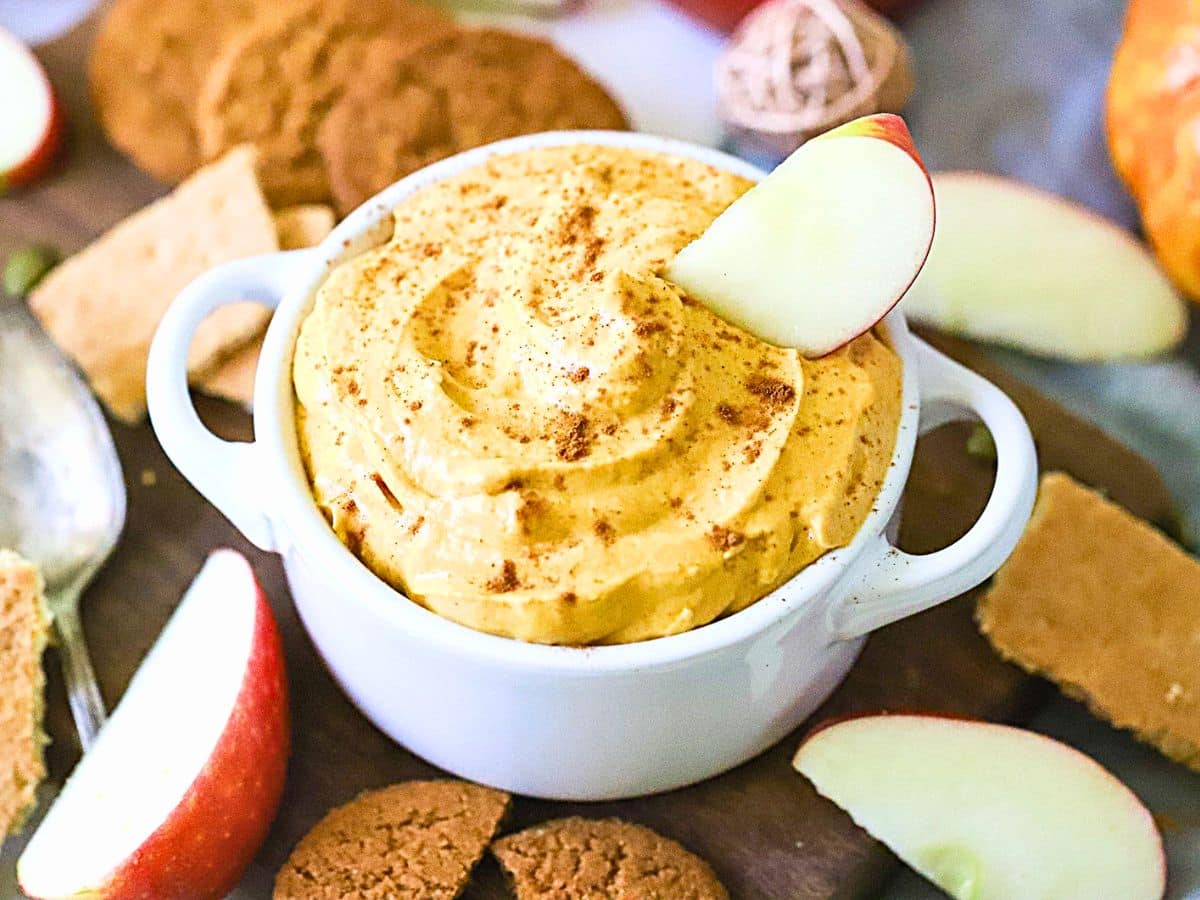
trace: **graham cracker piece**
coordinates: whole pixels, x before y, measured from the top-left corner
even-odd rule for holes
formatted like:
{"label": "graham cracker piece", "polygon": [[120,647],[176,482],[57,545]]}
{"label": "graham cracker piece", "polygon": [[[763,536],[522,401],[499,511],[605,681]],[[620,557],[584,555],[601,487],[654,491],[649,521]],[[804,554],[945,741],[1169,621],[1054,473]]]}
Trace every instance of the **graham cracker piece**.
{"label": "graham cracker piece", "polygon": [[322,204],[301,204],[277,210],[274,219],[280,250],[304,249],[320,243],[333,229],[337,219],[332,208]]}
{"label": "graham cracker piece", "polygon": [[42,726],[45,681],[41,660],[50,625],[50,616],[43,597],[43,582],[37,567],[12,551],[0,549],[0,842],[6,834],[19,828],[35,804],[35,790],[46,774],[42,751],[46,741]]}
{"label": "graham cracker piece", "polygon": [[1200,770],[1200,564],[1157,530],[1060,472],[1043,476],[1038,499],[1029,527],[977,606],[978,624],[1000,654],[1028,671],[1054,681],[1068,695],[1086,702],[1093,712],[1195,770]]}
{"label": "graham cracker piece", "polygon": [[[263,336],[261,331],[254,339],[222,361],[211,372],[200,374],[194,384],[202,391],[210,395],[230,400],[249,409],[252,405],[255,380]],[[301,249],[317,244],[332,231],[335,223],[334,211],[329,207],[319,204],[304,204],[285,208],[275,213],[275,225],[281,250]]]}
{"label": "graham cracker piece", "polygon": [[444,780],[405,782],[365,793],[347,804],[330,811],[300,842],[276,877],[274,900],[333,900],[337,898],[405,898],[409,900],[453,900],[465,888],[473,868],[482,857],[506,813],[510,798],[506,793],[463,781]]}
{"label": "graham cracker piece", "polygon": [[[195,278],[218,264],[279,249],[275,226],[255,177],[256,155],[251,147],[239,147],[199,171],[165,197],[136,212],[50,273],[29,298],[30,306],[52,338],[77,362],[100,399],[116,417],[134,424],[145,414],[146,361],[151,340],[161,317],[175,296]],[[197,330],[188,358],[189,373],[202,372],[261,331],[270,313],[255,303],[240,303],[217,310]]]}
{"label": "graham cracker piece", "polygon": [[520,900],[591,900],[595,898],[670,898],[674,900],[728,900],[728,894],[707,863],[677,843],[645,827],[615,819],[596,820],[574,817],[544,823],[501,839],[493,845],[492,852],[502,866]]}
{"label": "graham cracker piece", "polygon": [[253,404],[253,396],[259,357],[261,352],[263,336],[261,334],[219,364],[211,373],[203,376],[194,385],[205,394],[234,402],[249,410]]}

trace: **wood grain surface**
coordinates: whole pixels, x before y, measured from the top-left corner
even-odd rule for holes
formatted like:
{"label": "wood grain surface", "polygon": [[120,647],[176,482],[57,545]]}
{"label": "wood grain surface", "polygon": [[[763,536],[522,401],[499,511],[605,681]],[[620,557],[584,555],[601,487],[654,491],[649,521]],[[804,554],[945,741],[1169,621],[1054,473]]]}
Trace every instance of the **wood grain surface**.
{"label": "wood grain surface", "polygon": [[[248,554],[274,606],[283,634],[292,686],[294,746],[286,795],[274,829],[236,896],[267,898],[274,873],[300,836],[329,808],[368,788],[436,772],[377,731],[345,699],[320,662],[293,611],[277,558],[255,551],[168,464],[148,426],[112,425],[129,489],[129,516],[121,546],[85,598],[84,622],[107,703],[113,706],[209,550],[228,545]],[[894,863],[888,854],[790,769],[798,734],[730,773],[689,789],[621,803],[573,805],[517,800],[511,827],[571,812],[625,817],[658,828],[709,859],[734,896],[748,900],[869,896],[884,883]],[[929,709],[1007,720],[1021,719],[1037,701],[1043,688],[995,658],[974,627],[970,595],[876,633],[848,678],[816,717],[882,709]],[[41,51],[72,123],[68,159],[51,179],[27,192],[0,199],[0,256],[35,239],[50,242],[70,252],[166,189],[140,173],[103,141],[89,110],[82,69],[93,26],[87,25]],[[1044,468],[1065,468],[1151,521],[1170,526],[1171,500],[1152,467],[1093,428],[999,371],[975,347],[947,339],[936,339],[943,349],[985,372],[1017,399],[1034,427]],[[982,506],[991,482],[991,464],[965,455],[966,426],[949,426],[921,439],[907,495],[901,544],[916,553],[941,547],[965,530]],[[53,739],[48,754],[52,778],[61,781],[78,756],[54,652],[49,653],[48,729]],[[201,398],[197,404],[212,427],[227,438],[249,439],[250,419],[233,406]],[[509,897],[493,863],[484,863],[468,895],[473,898]],[[486,735],[464,735],[462,740],[486,740]],[[0,865],[12,866],[10,852]]]}

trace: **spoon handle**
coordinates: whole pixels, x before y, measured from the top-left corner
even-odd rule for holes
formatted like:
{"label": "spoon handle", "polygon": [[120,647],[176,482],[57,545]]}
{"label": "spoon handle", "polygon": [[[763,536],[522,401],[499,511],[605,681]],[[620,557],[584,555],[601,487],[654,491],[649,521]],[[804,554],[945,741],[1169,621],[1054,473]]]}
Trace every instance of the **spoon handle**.
{"label": "spoon handle", "polygon": [[84,752],[89,750],[106,718],[106,712],[84,638],[77,602],[57,604],[54,619],[59,641],[59,650],[63,668],[67,695],[81,745]]}

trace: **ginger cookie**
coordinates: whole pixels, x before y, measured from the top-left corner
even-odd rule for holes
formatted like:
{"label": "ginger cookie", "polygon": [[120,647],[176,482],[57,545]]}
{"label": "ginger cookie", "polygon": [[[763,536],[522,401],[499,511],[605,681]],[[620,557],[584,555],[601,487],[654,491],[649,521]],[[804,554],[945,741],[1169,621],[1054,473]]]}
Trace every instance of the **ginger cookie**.
{"label": "ginger cookie", "polygon": [[572,129],[625,129],[629,125],[619,106],[592,77],[545,40],[490,28],[464,29],[427,42],[377,40],[368,50],[362,76],[332,108],[318,131],[317,144],[326,163],[330,189],[339,212],[346,213],[398,179],[430,163],[463,150],[505,138],[547,130]]}
{"label": "ginger cookie", "polygon": [[728,893],[705,862],[678,844],[645,827],[613,819],[595,820],[574,817],[544,823],[498,840],[491,848],[511,882],[519,900],[619,900],[623,898],[669,898],[673,900],[728,900]]}
{"label": "ginger cookie", "polygon": [[110,141],[150,174],[169,182],[179,182],[197,168],[202,161],[194,123],[195,101],[212,60],[229,34],[249,20],[260,3],[250,0],[115,0],[102,22],[89,59],[89,86],[98,119]]}
{"label": "ginger cookie", "polygon": [[408,781],[360,795],[357,799],[328,813],[299,843],[275,879],[274,900],[319,900],[405,898],[409,900],[451,900],[460,894],[507,811],[509,796],[503,792],[462,781]]}
{"label": "ginger cookie", "polygon": [[1200,620],[1200,562],[1153,527],[1061,472],[1042,477],[1037,503],[1026,531],[976,607],[980,628],[1000,654],[1030,672],[1053,680],[1069,696],[1085,701],[1094,713],[1154,746],[1167,756],[1200,772],[1200,657],[1197,653],[1197,624]]}
{"label": "ginger cookie", "polygon": [[295,0],[266,10],[250,25],[231,38],[213,64],[197,99],[196,122],[202,156],[212,159],[238,143],[251,142],[260,150],[260,179],[273,206],[327,201],[329,192],[323,164],[315,146],[316,131],[324,115],[350,83],[361,76],[365,48],[372,38],[388,34],[398,41],[417,40],[454,28],[450,19],[430,7],[401,0]]}

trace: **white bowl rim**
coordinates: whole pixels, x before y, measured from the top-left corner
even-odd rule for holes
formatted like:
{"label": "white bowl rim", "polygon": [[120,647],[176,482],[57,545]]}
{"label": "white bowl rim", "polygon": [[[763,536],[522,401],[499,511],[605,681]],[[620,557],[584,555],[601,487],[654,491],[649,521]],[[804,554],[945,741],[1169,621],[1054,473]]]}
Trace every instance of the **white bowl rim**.
{"label": "white bowl rim", "polygon": [[678,140],[633,132],[576,131],[540,133],[501,141],[446,158],[395,183],[355,210],[316,249],[290,254],[297,262],[264,340],[256,382],[254,425],[262,475],[274,484],[272,501],[265,510],[282,552],[297,552],[306,564],[337,571],[336,583],[345,587],[335,602],[364,603],[377,617],[446,652],[466,655],[511,669],[548,671],[581,676],[672,667],[756,638],[789,617],[794,617],[814,598],[828,595],[883,533],[900,500],[909,472],[918,431],[919,391],[915,342],[898,307],[883,320],[891,345],[903,362],[901,419],[888,472],[868,514],[849,545],[829,551],[746,608],[685,632],[628,644],[569,646],[538,644],[479,631],[436,614],[384,582],[338,540],[314,501],[298,449],[290,371],[295,339],[316,290],[331,267],[365,249],[364,240],[403,198],[420,188],[483,162],[489,157],[540,147],[585,144],[634,148],[690,158],[757,181],[766,175],[761,169],[723,152]]}

